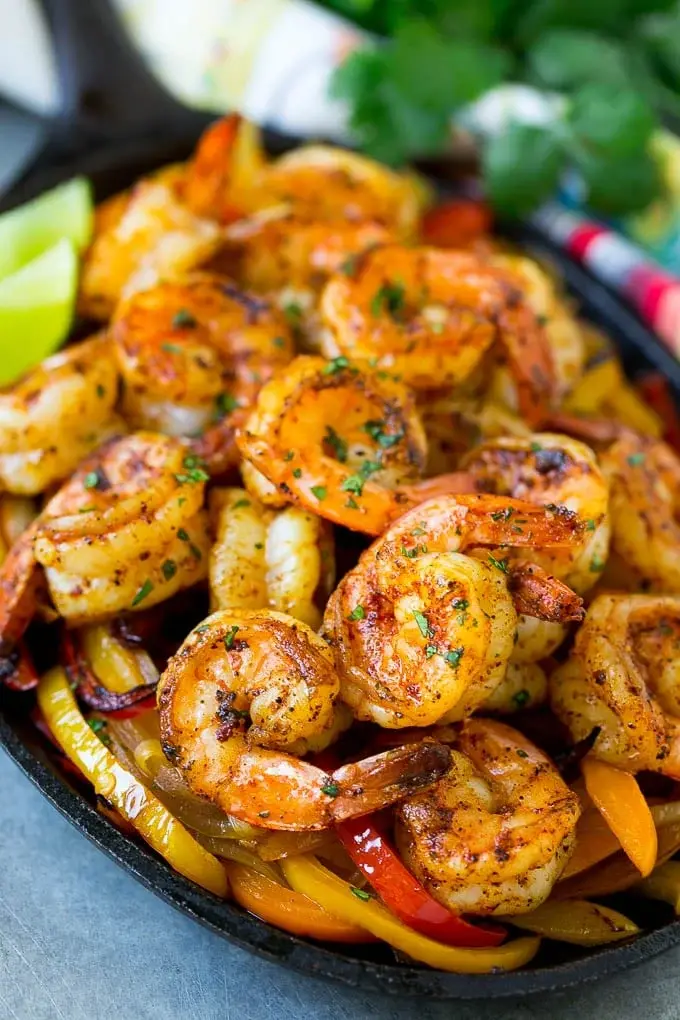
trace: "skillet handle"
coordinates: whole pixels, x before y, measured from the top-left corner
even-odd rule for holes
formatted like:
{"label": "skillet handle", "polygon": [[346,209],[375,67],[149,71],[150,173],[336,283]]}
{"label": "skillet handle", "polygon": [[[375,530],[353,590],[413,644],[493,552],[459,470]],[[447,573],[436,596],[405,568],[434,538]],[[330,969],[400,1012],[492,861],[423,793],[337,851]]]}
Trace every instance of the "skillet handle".
{"label": "skillet handle", "polygon": [[61,92],[61,108],[56,125],[59,131],[92,142],[112,141],[159,134],[165,136],[185,133],[192,124],[205,124],[205,115],[194,113],[174,99],[153,76],[129,39],[115,11],[107,0],[39,0],[51,35]]}

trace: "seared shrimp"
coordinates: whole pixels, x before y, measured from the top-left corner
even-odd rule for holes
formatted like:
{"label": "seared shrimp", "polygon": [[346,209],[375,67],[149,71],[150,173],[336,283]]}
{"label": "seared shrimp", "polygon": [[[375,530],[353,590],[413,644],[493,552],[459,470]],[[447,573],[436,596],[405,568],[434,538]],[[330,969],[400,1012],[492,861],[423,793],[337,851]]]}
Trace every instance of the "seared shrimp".
{"label": "seared shrimp", "polygon": [[209,572],[212,608],[261,610],[268,607],[288,614],[315,628],[321,624],[321,611],[332,588],[334,577],[334,555],[332,529],[324,520],[298,507],[288,507],[278,512],[267,508],[245,490],[238,488],[213,489],[210,495],[210,510],[216,539],[211,551]]}
{"label": "seared shrimp", "polygon": [[542,505],[556,504],[574,511],[586,524],[581,544],[544,553],[537,552],[536,561],[580,593],[586,592],[596,581],[607,557],[610,531],[608,512],[608,486],[593,451],[581,442],[562,435],[536,433],[527,438],[511,437],[491,440],[474,449],[461,463],[461,469],[470,473],[476,491],[512,496]]}
{"label": "seared shrimp", "polygon": [[404,239],[412,239],[428,196],[426,187],[415,176],[397,173],[363,156],[335,147],[309,144],[282,156],[268,167],[263,182],[267,194],[277,201],[289,203],[298,214],[312,220],[330,222],[345,221],[354,223],[372,221],[382,224]]}
{"label": "seared shrimp", "polygon": [[[567,545],[576,539],[579,530],[572,514],[562,515],[517,501],[512,504],[490,497],[460,497],[435,498],[407,512],[361,555],[358,565],[344,577],[329,601],[324,618],[324,632],[334,648],[341,685],[341,695],[357,719],[373,721],[386,728],[420,727],[463,719],[485,701],[503,679],[514,646],[517,618],[508,581],[522,585],[523,571],[514,579],[507,562],[490,557],[486,563],[462,553],[471,544],[526,546]],[[556,601],[561,605],[558,615],[580,617],[580,600],[553,579],[546,579],[544,604],[534,597],[533,612],[553,615]],[[522,525],[518,530],[505,513],[509,505]]]}
{"label": "seared shrimp", "polygon": [[209,546],[206,516],[202,508],[206,474],[178,440],[142,432],[104,445],[84,463],[69,482],[54,496],[35,523],[34,558],[44,568],[50,593],[56,609],[71,626],[109,617],[123,610],[145,609],[206,577]]}
{"label": "seared shrimp", "polygon": [[[369,533],[379,533],[387,522],[409,506],[408,485],[418,480],[426,459],[426,442],[411,393],[384,374],[360,371],[342,358],[329,362],[313,357],[299,357],[260,391],[256,407],[238,441],[242,453],[280,493],[329,520]],[[271,501],[271,492],[264,486],[256,490],[265,503]]]}
{"label": "seared shrimp", "polygon": [[119,206],[112,207],[111,214],[100,220],[101,227],[85,256],[81,274],[79,306],[83,314],[102,320],[110,318],[120,297],[152,285],[160,279],[180,275],[204,263],[219,245],[221,233],[216,224],[196,216],[181,203],[172,185],[150,180],[141,180]]}
{"label": "seared shrimp", "polygon": [[448,768],[449,750],[436,743],[421,742],[341,768],[330,775],[289,753],[332,726],[339,686],[330,650],[312,629],[288,616],[270,611],[222,611],[214,614],[190,634],[162,676],[158,689],[162,744],[167,758],[182,769],[192,791],[209,799],[230,815],[266,828],[298,830],[326,828],[345,817],[363,814],[394,802],[439,778]]}
{"label": "seared shrimp", "polygon": [[481,706],[482,713],[497,713],[505,715],[540,706],[547,702],[548,690],[548,680],[544,669],[536,662],[518,662],[510,659],[504,678]]}
{"label": "seared shrimp", "polygon": [[260,293],[278,294],[279,303],[288,308],[292,318],[299,319],[307,309],[316,305],[318,295],[332,274],[352,266],[360,253],[376,245],[388,243],[393,237],[385,227],[372,221],[326,223],[301,217],[286,206],[278,206],[255,214],[232,225],[225,232],[223,245],[211,263],[220,271],[239,281],[242,285]]}
{"label": "seared shrimp", "polygon": [[12,388],[0,393],[0,487],[12,493],[30,495],[39,493],[70,475],[83,457],[112,435],[125,433],[126,425],[114,410],[118,397],[119,379],[117,366],[107,341],[99,336],[45,360]]}
{"label": "seared shrimp", "polygon": [[284,317],[264,301],[238,290],[233,284],[210,274],[193,274],[180,283],[164,283],[132,296],[119,310],[111,330],[124,382],[123,412],[134,427],[156,429],[170,435],[199,436],[192,445],[214,473],[220,473],[238,461],[234,430],[243,424],[261,385],[293,357],[292,339]]}
{"label": "seared shrimp", "polygon": [[556,380],[556,387],[559,398],[564,396],[578,381],[583,371],[585,360],[585,345],[582,328],[562,297],[558,294],[554,281],[533,259],[514,255],[493,255],[491,263],[515,278],[524,297],[543,325],[550,349]]}
{"label": "seared shrimp", "polygon": [[579,798],[566,786],[553,763],[521,734],[502,723],[484,719],[470,719],[463,725],[452,758],[452,766],[447,775],[427,791],[405,801],[397,808],[397,843],[407,865],[437,900],[456,913],[517,915],[529,912],[546,900],[569,859],[575,840],[575,827],[580,813]]}
{"label": "seared shrimp", "polygon": [[399,373],[407,383],[419,389],[430,389],[465,381],[497,338],[502,346],[516,380],[525,417],[532,421],[542,415],[556,388],[549,346],[543,329],[512,277],[472,254],[428,248],[410,248],[388,245],[364,253],[351,273],[333,278],[323,292],[320,309],[327,329],[323,336],[324,352],[330,357],[343,355]]}
{"label": "seared shrimp", "polygon": [[224,223],[230,223],[258,206],[258,185],[260,175],[266,164],[266,158],[261,142],[259,128],[234,113],[215,121],[203,132],[192,157],[186,165],[181,184],[181,195],[186,204],[196,215]]}
{"label": "seared shrimp", "polygon": [[579,631],[569,660],[552,674],[550,684],[551,709],[567,726],[575,740],[588,737],[596,727],[599,732],[591,753],[627,771],[652,770],[680,778],[680,659],[677,652],[680,639],[680,595],[600,595],[593,602]]}

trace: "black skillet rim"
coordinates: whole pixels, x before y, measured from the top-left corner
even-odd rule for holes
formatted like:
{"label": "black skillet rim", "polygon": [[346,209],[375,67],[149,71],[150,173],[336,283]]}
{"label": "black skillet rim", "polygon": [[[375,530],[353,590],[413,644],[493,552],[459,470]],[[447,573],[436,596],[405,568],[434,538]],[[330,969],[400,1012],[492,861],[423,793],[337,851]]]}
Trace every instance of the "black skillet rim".
{"label": "black skillet rim", "polygon": [[[600,947],[575,960],[502,974],[462,975],[395,963],[386,964],[350,957],[323,946],[294,937],[250,915],[236,905],[213,896],[175,872],[143,844],[128,839],[22,740],[20,719],[5,696],[0,696],[0,745],[53,806],[103,852],[159,897],[228,941],[259,956],[298,972],[356,987],[365,992],[426,997],[438,1000],[505,998],[563,989],[602,978],[645,961],[680,943],[680,919],[639,935],[629,942]],[[668,379],[676,397],[680,401],[680,365],[635,315],[617,297],[536,230],[525,226],[508,231],[513,238],[551,258],[590,319],[603,326],[618,341],[626,367],[634,373],[641,367],[659,369]],[[166,143],[158,139],[99,148],[75,160],[58,160],[38,167],[6,196],[0,207],[10,207],[77,173],[96,178],[103,174],[113,177],[118,188],[148,169],[185,154],[191,142],[175,138]]]}

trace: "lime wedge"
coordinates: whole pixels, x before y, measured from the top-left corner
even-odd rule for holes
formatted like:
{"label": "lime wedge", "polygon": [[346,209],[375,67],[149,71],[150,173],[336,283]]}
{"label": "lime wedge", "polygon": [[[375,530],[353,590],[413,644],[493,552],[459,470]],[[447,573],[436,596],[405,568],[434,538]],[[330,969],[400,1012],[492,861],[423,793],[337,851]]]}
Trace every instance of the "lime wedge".
{"label": "lime wedge", "polygon": [[84,177],[76,177],[29,202],[0,216],[0,280],[14,272],[52,246],[63,237],[68,238],[79,252],[88,244],[92,233],[93,215],[92,195],[89,183]]}
{"label": "lime wedge", "polygon": [[64,238],[45,252],[15,272],[0,281],[0,385],[7,385],[52,353],[67,334],[72,320],[78,282],[78,255],[71,241]]}

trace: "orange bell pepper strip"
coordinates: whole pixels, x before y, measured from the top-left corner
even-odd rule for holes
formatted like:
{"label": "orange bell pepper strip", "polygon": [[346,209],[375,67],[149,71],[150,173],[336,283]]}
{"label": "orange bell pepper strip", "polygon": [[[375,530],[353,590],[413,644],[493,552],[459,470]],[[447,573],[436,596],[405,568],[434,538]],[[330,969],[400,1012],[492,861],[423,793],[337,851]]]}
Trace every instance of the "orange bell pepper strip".
{"label": "orange bell pepper strip", "polygon": [[375,937],[358,926],[336,918],[307,896],[275,882],[266,876],[239,863],[229,863],[228,870],[233,897],[242,907],[261,919],[295,935],[324,941],[354,943],[375,942]]}
{"label": "orange bell pepper strip", "polygon": [[122,817],[131,823],[139,834],[179,873],[219,896],[225,896],[229,890],[226,868],[215,856],[204,849],[189,832],[133,774],[126,770],[90,727],[79,709],[63,668],[56,667],[44,675],[37,688],[37,700],[44,719],[52,734],[67,756],[93,785],[96,792],[116,808]]}
{"label": "orange bell pepper strip", "polygon": [[657,830],[649,807],[634,776],[588,755],[580,764],[588,795],[605,819],[627,855],[644,878],[649,875],[656,863],[658,847]]}
{"label": "orange bell pepper strip", "polygon": [[349,924],[358,925],[413,959],[438,969],[458,973],[484,973],[513,970],[526,964],[535,956],[540,944],[539,937],[523,937],[499,946],[488,948],[462,948],[439,943],[409,928],[363,890],[356,890],[323,866],[311,854],[283,859],[280,865],[287,881],[295,891],[303,893],[330,913]]}
{"label": "orange bell pepper strip", "polygon": [[633,891],[646,897],[667,902],[672,906],[676,915],[680,914],[680,861],[670,861],[654,869],[653,873],[634,887]]}

